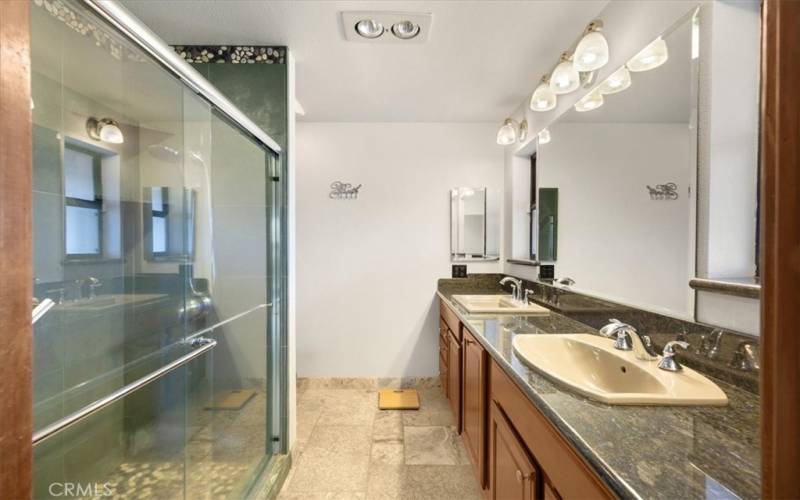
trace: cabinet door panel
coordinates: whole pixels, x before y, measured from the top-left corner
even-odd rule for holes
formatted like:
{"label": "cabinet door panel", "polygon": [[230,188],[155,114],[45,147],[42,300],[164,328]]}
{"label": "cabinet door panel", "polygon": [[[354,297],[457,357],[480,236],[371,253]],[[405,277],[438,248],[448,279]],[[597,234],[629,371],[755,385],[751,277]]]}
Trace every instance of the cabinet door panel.
{"label": "cabinet door panel", "polygon": [[463,334],[463,418],[463,436],[466,449],[475,469],[481,488],[485,486],[485,458],[486,420],[487,369],[486,352],[470,333],[466,331]]}
{"label": "cabinet door panel", "polygon": [[461,333],[460,322],[455,312],[443,301],[441,301],[440,308],[440,316],[445,322],[447,326],[450,330],[456,337],[459,342],[461,341]]}
{"label": "cabinet door panel", "polygon": [[547,418],[540,412],[496,362],[490,362],[490,399],[501,408],[511,424],[559,494],[565,498],[614,498],[595,473],[590,470],[577,453]]}
{"label": "cabinet door panel", "polygon": [[456,429],[458,434],[462,433],[461,396],[461,379],[462,367],[461,363],[462,353],[461,343],[451,331],[449,335],[448,358],[448,372],[447,393],[454,419]]}
{"label": "cabinet door panel", "polygon": [[492,402],[490,413],[489,425],[490,431],[489,477],[490,485],[490,499],[495,500],[534,500],[536,489],[537,473],[534,463],[528,456],[524,447],[497,405]]}
{"label": "cabinet door panel", "polygon": [[547,479],[543,483],[543,500],[561,500],[561,498],[551,485]]}

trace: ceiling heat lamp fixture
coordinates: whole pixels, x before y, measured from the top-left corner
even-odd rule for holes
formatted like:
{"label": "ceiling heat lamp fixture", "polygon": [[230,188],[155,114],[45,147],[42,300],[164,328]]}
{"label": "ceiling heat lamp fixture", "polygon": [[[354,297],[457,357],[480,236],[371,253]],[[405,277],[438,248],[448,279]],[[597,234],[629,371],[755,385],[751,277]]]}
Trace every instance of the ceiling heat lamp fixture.
{"label": "ceiling heat lamp fixture", "polygon": [[513,144],[516,140],[516,132],[514,122],[511,118],[507,118],[504,122],[503,127],[502,125],[497,134],[497,144],[502,145],[508,145]]}
{"label": "ceiling heat lamp fixture", "polygon": [[548,128],[543,128],[538,134],[538,145],[543,145],[549,143],[551,140],[551,136],[550,132]]}
{"label": "ceiling heat lamp fixture", "polygon": [[551,90],[546,76],[545,76],[535,90],[532,95],[530,103],[530,109],[534,111],[541,112],[549,111],[555,108],[557,103],[557,98],[555,93]]}
{"label": "ceiling heat lamp fixture", "polygon": [[379,22],[372,19],[364,19],[355,24],[355,31],[361,36],[368,39],[373,39],[383,35],[384,31],[385,31],[383,25]]}
{"label": "ceiling heat lamp fixture", "polygon": [[419,12],[385,11],[376,10],[372,11],[340,11],[340,18],[344,36],[347,41],[365,43],[393,43],[414,44],[426,42],[432,27],[433,17],[431,13]]}
{"label": "ceiling heat lamp fixture", "polygon": [[628,70],[632,72],[641,72],[654,69],[665,63],[668,59],[668,48],[666,43],[660,36],[632,58],[626,65]]}
{"label": "ceiling heat lamp fixture", "polygon": [[575,68],[573,63],[570,59],[569,53],[566,52],[561,55],[560,63],[556,66],[551,75],[549,85],[551,91],[555,94],[566,94],[574,91],[580,86],[580,74]]}
{"label": "ceiling heat lamp fixture", "polygon": [[594,90],[579,100],[574,106],[574,107],[577,112],[585,112],[593,110],[598,108],[602,106],[604,102],[604,99],[602,94],[596,90]]}
{"label": "ceiling heat lamp fixture", "polygon": [[573,61],[574,68],[580,72],[591,72],[599,69],[606,65],[609,59],[609,49],[607,41],[601,31],[603,24],[601,20],[595,20],[588,25],[583,36],[577,45],[574,52]]}
{"label": "ceiling heat lamp fixture", "polygon": [[599,92],[604,95],[611,95],[622,91],[630,87],[632,82],[629,70],[624,66],[622,66],[605,80],[598,88]]}
{"label": "ceiling heat lamp fixture", "polygon": [[418,35],[420,31],[419,25],[407,20],[399,22],[393,25],[391,29],[393,34],[398,38],[404,40],[412,39]]}

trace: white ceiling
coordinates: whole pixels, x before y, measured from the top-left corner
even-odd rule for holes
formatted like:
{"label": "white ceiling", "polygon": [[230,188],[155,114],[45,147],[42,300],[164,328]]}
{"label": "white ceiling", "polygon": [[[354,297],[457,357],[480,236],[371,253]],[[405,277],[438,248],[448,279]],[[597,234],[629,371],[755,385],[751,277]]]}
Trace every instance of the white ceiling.
{"label": "white ceiling", "polygon": [[[243,1],[239,0],[203,1],[195,0],[122,0],[126,6],[169,44],[251,44],[288,46],[296,59],[296,93],[306,112],[305,121],[366,122],[500,122],[526,98],[540,78],[609,1],[605,0],[516,1],[502,0],[466,1],[459,0],[429,1],[368,0],[362,1],[302,0]],[[339,13],[346,10],[366,10],[430,12],[434,15],[429,40],[423,44],[375,44],[348,42],[343,37]]]}

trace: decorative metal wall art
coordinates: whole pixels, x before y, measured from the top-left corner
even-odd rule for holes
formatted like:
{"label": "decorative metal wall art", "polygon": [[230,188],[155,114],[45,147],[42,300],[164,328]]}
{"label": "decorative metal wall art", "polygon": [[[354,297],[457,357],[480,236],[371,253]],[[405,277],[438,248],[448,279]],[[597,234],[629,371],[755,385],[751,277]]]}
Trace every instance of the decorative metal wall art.
{"label": "decorative metal wall art", "polygon": [[677,184],[671,182],[664,184],[659,184],[654,187],[647,185],[647,186],[651,200],[677,200],[679,197],[677,190]]}
{"label": "decorative metal wall art", "polygon": [[329,196],[332,199],[340,200],[343,199],[358,199],[359,190],[363,186],[360,184],[354,187],[352,184],[339,181],[335,181],[330,185],[331,189]]}

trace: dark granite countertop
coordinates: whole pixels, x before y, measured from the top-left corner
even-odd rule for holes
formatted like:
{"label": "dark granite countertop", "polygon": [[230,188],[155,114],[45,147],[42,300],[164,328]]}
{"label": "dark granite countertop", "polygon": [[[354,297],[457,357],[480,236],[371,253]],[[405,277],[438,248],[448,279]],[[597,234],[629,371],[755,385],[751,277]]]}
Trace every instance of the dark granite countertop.
{"label": "dark granite countertop", "polygon": [[[559,430],[614,492],[622,498],[668,498],[672,499],[755,498],[760,497],[760,464],[759,399],[757,395],[722,380],[714,380],[729,398],[729,405],[725,407],[613,406],[592,401],[552,382],[542,374],[530,368],[512,351],[512,339],[518,334],[597,333],[595,329],[553,311],[546,318],[509,315],[471,315],[449,300],[453,294],[476,291],[451,285],[439,287],[438,295],[449,304],[502,369],[512,377],[535,405]],[[479,293],[504,293],[493,284]]]}

